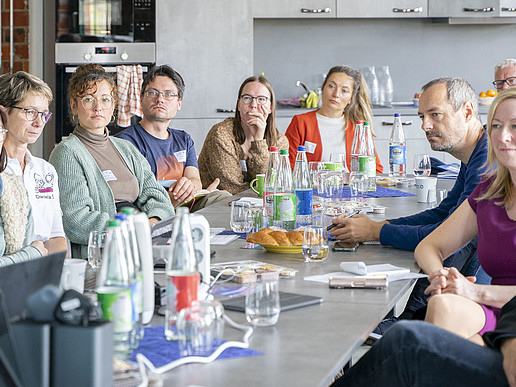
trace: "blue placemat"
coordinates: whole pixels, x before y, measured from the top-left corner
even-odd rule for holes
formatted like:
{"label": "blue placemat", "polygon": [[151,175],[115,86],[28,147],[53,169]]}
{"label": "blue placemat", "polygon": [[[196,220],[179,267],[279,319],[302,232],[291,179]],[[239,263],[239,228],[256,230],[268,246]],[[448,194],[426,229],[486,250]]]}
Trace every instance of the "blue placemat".
{"label": "blue placemat", "polygon": [[[376,192],[369,192],[363,197],[368,198],[374,198],[397,197],[407,197],[416,196],[416,195],[408,192],[395,189],[392,189],[380,186],[377,186]],[[338,196],[342,198],[351,198],[350,191],[349,187],[342,187],[342,193]],[[314,191],[314,195],[316,194]]]}
{"label": "blue placemat", "polygon": [[238,235],[240,239],[246,239],[246,238],[248,234],[244,233],[238,233],[234,232],[231,230],[225,230],[221,232],[217,235]]}
{"label": "blue placemat", "polygon": [[[178,341],[169,341],[165,339],[164,332],[164,326],[153,326],[151,327],[145,328],[145,334],[138,349],[134,350],[131,356],[131,360],[136,361],[136,354],[141,353],[151,361],[155,367],[160,367],[180,358]],[[228,359],[232,358],[258,356],[263,355],[263,353],[250,349],[236,348],[232,347],[227,349],[219,355],[218,359]]]}

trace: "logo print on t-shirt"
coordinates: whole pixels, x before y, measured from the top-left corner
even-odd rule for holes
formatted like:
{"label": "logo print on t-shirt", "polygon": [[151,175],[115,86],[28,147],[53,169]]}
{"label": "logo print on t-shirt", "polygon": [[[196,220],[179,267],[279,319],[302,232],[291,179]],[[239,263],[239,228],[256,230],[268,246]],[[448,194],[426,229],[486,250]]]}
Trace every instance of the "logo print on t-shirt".
{"label": "logo print on t-shirt", "polygon": [[38,194],[49,193],[53,192],[54,173],[50,172],[46,174],[44,178],[40,176],[40,175],[36,173],[34,174],[35,184],[35,193]]}
{"label": "logo print on t-shirt", "polygon": [[184,170],[184,163],[178,161],[175,155],[164,155],[158,158],[156,163],[157,171],[157,180],[179,180],[183,176]]}

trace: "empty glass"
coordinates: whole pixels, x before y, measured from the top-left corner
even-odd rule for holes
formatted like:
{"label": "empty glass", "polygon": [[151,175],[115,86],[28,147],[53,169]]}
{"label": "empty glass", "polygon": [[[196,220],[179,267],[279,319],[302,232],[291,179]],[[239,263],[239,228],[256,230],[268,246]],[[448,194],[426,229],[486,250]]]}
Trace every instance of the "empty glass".
{"label": "empty glass", "polygon": [[251,228],[251,220],[249,215],[250,205],[249,203],[238,203],[234,200],[231,204],[230,225],[233,232],[238,233],[248,233]]}
{"label": "empty glass", "polygon": [[314,184],[314,180],[316,175],[319,170],[324,169],[324,163],[322,162],[309,162],[309,170],[312,180],[312,184]]}
{"label": "empty glass", "polygon": [[325,227],[317,226],[311,226],[304,229],[302,251],[305,258],[305,262],[321,262],[325,260],[328,254],[328,250],[327,231]]}
{"label": "empty glass", "polygon": [[343,197],[343,191],[345,182],[344,181],[344,177],[341,171],[331,172],[327,173],[322,177],[323,181],[324,193],[324,197],[334,200]]}
{"label": "empty glass", "polygon": [[279,319],[280,309],[279,286],[278,287],[279,272],[275,271],[270,271],[257,274],[257,282],[253,284],[246,295],[245,308],[246,319],[252,326],[268,326],[275,325]]}
{"label": "empty glass", "polygon": [[366,172],[350,172],[349,182],[350,194],[352,200],[358,200],[363,197],[367,194],[368,184],[368,178]]}
{"label": "empty glass", "polygon": [[88,246],[88,263],[92,269],[96,269],[100,267],[104,245],[105,241],[106,233],[105,231],[91,231],[89,235]]}
{"label": "empty glass", "polygon": [[430,156],[427,154],[416,154],[414,157],[414,174],[416,177],[421,176],[429,176],[431,172],[431,163]]}

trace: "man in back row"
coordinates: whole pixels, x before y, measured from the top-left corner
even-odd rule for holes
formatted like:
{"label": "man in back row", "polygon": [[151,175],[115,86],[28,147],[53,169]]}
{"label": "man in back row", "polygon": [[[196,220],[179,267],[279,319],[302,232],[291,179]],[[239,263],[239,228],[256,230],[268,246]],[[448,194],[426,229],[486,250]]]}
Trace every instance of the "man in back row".
{"label": "man in back row", "polygon": [[[469,195],[480,181],[487,155],[487,135],[478,117],[478,100],[475,92],[468,82],[460,78],[438,78],[423,86],[420,98],[418,114],[422,121],[422,128],[433,151],[447,152],[461,161],[461,167],[456,181],[452,189],[438,207],[410,216],[378,222],[373,221],[365,215],[357,215],[350,219],[338,218],[334,221],[338,226],[330,233],[338,239],[349,242],[378,241],[383,245],[387,245],[406,250],[414,250],[418,243],[442,223]],[[478,283],[489,283],[490,279],[479,266],[475,239],[460,251],[446,260],[444,265],[467,269],[465,276],[477,276]],[[405,310],[401,317],[410,319],[417,310],[426,305],[426,298],[423,293],[429,281],[421,279],[417,283],[410,297]],[[376,332],[381,333],[389,324],[381,324]]]}
{"label": "man in back row", "polygon": [[[139,123],[127,128],[116,136],[130,141],[144,156],[148,161],[158,181],[165,181],[176,180],[167,187],[171,201],[174,206],[189,202],[194,199],[195,193],[202,188],[197,161],[194,143],[189,134],[182,130],[173,129],[168,126],[181,108],[185,85],[182,76],[167,65],[153,67],[147,74],[142,84],[141,101],[143,117]],[[231,195],[224,191],[214,191],[193,204],[192,212]],[[215,190],[218,184],[218,178],[208,188],[209,192]]]}

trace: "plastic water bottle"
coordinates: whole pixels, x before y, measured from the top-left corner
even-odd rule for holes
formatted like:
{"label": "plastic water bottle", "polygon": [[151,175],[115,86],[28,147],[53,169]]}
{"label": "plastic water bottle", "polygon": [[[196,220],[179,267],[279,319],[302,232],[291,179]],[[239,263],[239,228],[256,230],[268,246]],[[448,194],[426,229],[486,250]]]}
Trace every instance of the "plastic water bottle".
{"label": "plastic water bottle", "polygon": [[197,300],[198,289],[200,280],[200,275],[197,269],[195,254],[191,232],[188,207],[179,207],[174,220],[171,241],[173,248],[170,255],[167,260],[166,268],[167,282],[166,296],[167,302],[165,316],[165,336],[167,340],[178,340],[177,330],[175,326],[179,312],[184,308],[189,307],[193,301]]}
{"label": "plastic water bottle", "polygon": [[294,185],[296,197],[296,227],[310,225],[312,221],[313,192],[306,154],[306,148],[303,146],[298,146],[296,159],[293,174]]}
{"label": "plastic water bottle", "polygon": [[374,145],[371,131],[369,122],[365,121],[363,130],[362,135],[360,139],[359,150],[359,170],[366,173],[368,177],[368,192],[376,192],[376,159]]}
{"label": "plastic water bottle", "polygon": [[351,171],[349,172],[355,172],[359,171],[359,162],[358,158],[360,139],[361,136],[363,131],[363,121],[361,120],[357,120],[356,123],[354,135],[352,144],[351,149]]}
{"label": "plastic water bottle", "polygon": [[390,107],[392,106],[394,90],[393,89],[393,85],[392,78],[390,74],[389,66],[382,66],[382,73],[379,80],[379,104],[382,106]]}
{"label": "plastic water bottle", "polygon": [[270,149],[268,165],[264,184],[263,197],[263,204],[266,211],[267,216],[269,225],[272,225],[273,213],[273,196],[275,192],[275,188],[278,175],[279,171],[279,157],[278,148],[274,146],[271,146]]}
{"label": "plastic water bottle", "polygon": [[106,245],[104,249],[100,271],[97,278],[97,296],[105,319],[113,322],[114,352],[121,357],[128,357],[130,350],[130,338],[133,325],[133,310],[131,298],[131,285],[127,263],[126,250],[124,244],[120,220],[114,219],[109,221],[107,226]]}
{"label": "plastic water bottle", "polygon": [[369,94],[370,100],[373,105],[379,105],[380,100],[379,96],[380,92],[379,87],[379,82],[375,71],[375,67],[373,66],[369,66],[368,69],[368,73],[366,79],[365,79],[369,89]]}
{"label": "plastic water bottle", "polygon": [[294,190],[292,175],[288,154],[288,150],[280,150],[280,166],[277,181],[275,187],[275,192],[273,195],[273,225],[288,230],[292,230],[295,228],[296,214],[296,196]]}
{"label": "plastic water bottle", "polygon": [[127,254],[129,274],[131,282],[132,291],[133,313],[133,329],[131,337],[131,347],[134,349],[138,348],[139,342],[143,336],[142,314],[143,310],[143,276],[141,263],[138,249],[133,220],[123,211],[115,217],[121,221],[122,232],[125,242]]}
{"label": "plastic water bottle", "polygon": [[403,127],[401,117],[399,113],[395,113],[394,120],[389,143],[389,176],[393,177],[406,177],[406,145]]}

